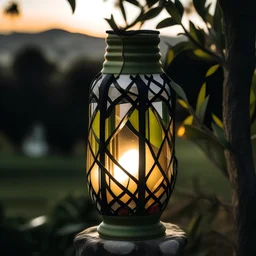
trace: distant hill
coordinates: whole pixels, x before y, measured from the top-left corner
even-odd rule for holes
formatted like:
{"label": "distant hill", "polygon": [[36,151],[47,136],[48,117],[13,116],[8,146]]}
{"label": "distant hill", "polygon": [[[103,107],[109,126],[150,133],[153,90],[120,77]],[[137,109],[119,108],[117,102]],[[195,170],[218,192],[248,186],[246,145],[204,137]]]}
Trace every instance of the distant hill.
{"label": "distant hill", "polygon": [[[22,48],[28,46],[37,46],[43,50],[46,55],[51,61],[56,62],[63,68],[67,67],[73,61],[83,58],[85,58],[96,61],[103,61],[105,49],[105,40],[101,38],[97,38],[89,36],[82,34],[71,33],[63,30],[56,29],[34,34],[24,33],[14,33],[6,35],[0,35],[0,66],[8,66],[12,63],[14,55]],[[162,54],[166,54],[167,46],[165,42],[169,42],[170,44],[174,44],[181,39],[174,38],[162,37],[160,46]]]}

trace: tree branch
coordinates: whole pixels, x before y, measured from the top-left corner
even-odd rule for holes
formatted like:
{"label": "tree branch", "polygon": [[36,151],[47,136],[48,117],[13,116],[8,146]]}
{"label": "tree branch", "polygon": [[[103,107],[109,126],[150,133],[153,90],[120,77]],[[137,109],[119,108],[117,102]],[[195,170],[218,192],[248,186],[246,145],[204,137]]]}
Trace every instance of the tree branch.
{"label": "tree branch", "polygon": [[185,33],[185,34],[190,40],[192,42],[199,48],[203,51],[211,56],[219,63],[224,67],[226,66],[226,64],[225,59],[223,59],[219,56],[217,55],[213,52],[203,46],[193,38],[190,34],[186,29],[182,23],[181,26],[183,29]]}

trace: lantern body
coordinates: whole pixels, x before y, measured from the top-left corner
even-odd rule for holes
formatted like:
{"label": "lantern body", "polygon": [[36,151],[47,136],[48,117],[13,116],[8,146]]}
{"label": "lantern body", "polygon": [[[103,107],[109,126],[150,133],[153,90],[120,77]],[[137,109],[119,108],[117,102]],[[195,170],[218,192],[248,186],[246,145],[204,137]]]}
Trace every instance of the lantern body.
{"label": "lantern body", "polygon": [[124,35],[120,36],[110,33],[107,40],[108,46],[102,73],[95,78],[90,89],[89,126],[86,170],[90,197],[103,217],[103,222],[98,229],[101,236],[108,238],[131,239],[140,239],[164,235],[164,229],[159,220],[160,216],[167,204],[172,192],[176,177],[176,159],[174,153],[174,111],[173,107],[174,94],[170,87],[171,80],[164,73],[161,68],[158,44],[160,39],[158,33],[151,31],[143,31],[130,35]]}

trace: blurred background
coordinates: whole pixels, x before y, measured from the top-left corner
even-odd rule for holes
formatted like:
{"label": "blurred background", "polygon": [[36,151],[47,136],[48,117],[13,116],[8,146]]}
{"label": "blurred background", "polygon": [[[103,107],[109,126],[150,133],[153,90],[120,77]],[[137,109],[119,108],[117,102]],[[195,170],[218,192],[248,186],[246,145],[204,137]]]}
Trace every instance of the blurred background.
{"label": "blurred background", "polygon": [[[66,0],[24,0],[16,1],[0,0],[0,169],[0,222],[1,226],[0,239],[5,246],[5,255],[14,255],[16,249],[23,255],[73,255],[72,239],[74,234],[91,225],[99,223],[99,217],[88,199],[85,172],[84,140],[87,128],[87,114],[88,90],[91,80],[101,69],[104,58],[105,44],[104,40],[105,32],[109,28],[104,19],[114,12],[117,20],[121,13],[114,8],[117,1],[90,0],[78,0],[76,12],[72,16],[72,11]],[[230,184],[196,145],[189,141],[177,138],[177,156],[179,160],[179,172],[176,188],[163,218],[167,221],[174,221],[182,226],[187,225],[186,219],[195,215],[189,209],[185,219],[174,217],[184,205],[190,205],[195,187],[226,200],[230,199]],[[200,63],[182,56],[166,69],[168,74],[185,88],[190,97],[192,106],[196,104],[196,99],[202,83],[200,75],[208,70],[212,63]],[[161,48],[164,63],[168,47],[182,40],[182,36],[175,37],[179,28],[162,29]],[[210,108],[215,108],[215,113],[221,113],[221,86],[217,86],[213,91],[217,96],[210,101]],[[177,128],[187,115],[183,109],[177,108]],[[158,20],[153,20],[145,23],[144,28],[154,28]],[[18,241],[12,252],[8,246],[14,238]],[[216,79],[222,79],[221,71],[210,83],[216,83]],[[31,236],[30,228],[40,231]],[[136,10],[130,5],[131,13]],[[182,2],[189,7],[189,1]]]}

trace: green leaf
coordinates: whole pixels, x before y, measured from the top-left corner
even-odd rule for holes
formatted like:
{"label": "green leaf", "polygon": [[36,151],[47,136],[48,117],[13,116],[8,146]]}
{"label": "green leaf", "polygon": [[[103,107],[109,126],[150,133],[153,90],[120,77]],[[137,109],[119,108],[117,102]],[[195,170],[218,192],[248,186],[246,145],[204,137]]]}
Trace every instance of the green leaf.
{"label": "green leaf", "polygon": [[188,227],[189,235],[194,239],[196,239],[203,236],[203,235],[211,229],[211,226],[216,218],[219,212],[219,204],[215,203],[210,208],[208,212],[203,212],[198,215],[194,216],[190,222]]}
{"label": "green leaf", "polygon": [[204,21],[207,21],[207,19],[211,5],[213,4],[211,3],[209,3],[205,8],[205,14]]}
{"label": "green leaf", "polygon": [[231,146],[229,142],[227,140],[224,133],[223,129],[222,129],[217,125],[213,122],[212,123],[212,128],[215,134],[219,139],[221,143],[225,149],[231,150]]}
{"label": "green leaf", "polygon": [[72,11],[73,14],[75,12],[76,4],[76,0],[67,0],[71,7]]}
{"label": "green leaf", "polygon": [[252,79],[252,86],[256,91],[256,70],[255,68],[254,73]]}
{"label": "green leaf", "polygon": [[171,62],[172,62],[172,60],[182,52],[187,51],[185,50],[190,50],[195,48],[193,43],[192,43],[189,41],[184,41],[179,43],[178,43],[174,46],[169,48],[168,52],[167,53],[167,57],[165,62],[167,67]]}
{"label": "green leaf", "polygon": [[212,27],[213,25],[213,14],[212,16],[209,12],[206,17],[206,22],[208,22]]}
{"label": "green leaf", "polygon": [[130,3],[131,4],[136,6],[139,7],[141,6],[139,2],[136,0],[125,0],[125,1]]}
{"label": "green leaf", "polygon": [[195,40],[202,45],[206,44],[205,43],[205,36],[203,30],[197,29],[195,26],[193,22],[189,21],[189,30],[190,34],[193,38]]}
{"label": "green leaf", "polygon": [[146,3],[147,1],[147,6],[150,8],[151,7],[159,1],[157,0],[147,0]]}
{"label": "green leaf", "polygon": [[187,103],[188,103],[188,100],[184,91],[179,85],[172,81],[171,84],[171,86],[178,96],[182,99]]}
{"label": "green leaf", "polygon": [[112,14],[110,19],[105,19],[113,30],[118,30],[119,29],[115,22],[113,15]]}
{"label": "green leaf", "polygon": [[205,99],[206,93],[206,83],[204,83],[200,89],[197,100],[196,108],[196,112],[198,115],[199,111],[199,110],[201,106]]}
{"label": "green leaf", "polygon": [[159,29],[175,25],[177,25],[177,22],[172,18],[167,18],[161,21],[161,22],[157,24],[156,28]]}
{"label": "green leaf", "polygon": [[250,129],[251,127],[251,134],[256,134],[256,122],[254,122],[252,123]]}
{"label": "green leaf", "polygon": [[170,48],[167,53],[166,56],[165,64],[166,63],[165,65],[166,67],[172,62],[175,57],[175,53],[173,48]]}
{"label": "green leaf", "polygon": [[206,72],[206,77],[208,77],[215,73],[218,69],[220,66],[218,63],[217,65],[215,65],[208,69],[207,74]]}
{"label": "green leaf", "polygon": [[186,102],[183,100],[179,99],[177,100],[180,105],[184,108],[188,109],[189,107],[187,103],[188,102]]}
{"label": "green leaf", "polygon": [[195,216],[194,216],[190,221],[187,228],[187,232],[191,238],[192,237],[193,239],[197,239],[200,234],[198,231],[201,221],[203,216],[200,214]]}
{"label": "green leaf", "polygon": [[123,4],[123,0],[119,0],[119,6],[124,19],[127,24],[127,19],[125,9]]}
{"label": "green leaf", "polygon": [[194,141],[199,140],[206,140],[210,139],[210,137],[206,132],[199,128],[195,126],[188,125],[184,125],[186,132],[185,131],[186,138]]}
{"label": "green leaf", "polygon": [[162,10],[162,7],[155,7],[157,8],[153,8],[151,9],[147,12],[142,15],[141,20],[142,21],[148,20],[154,18],[160,14]]}
{"label": "green leaf", "polygon": [[212,116],[213,120],[217,126],[218,126],[223,129],[223,124],[221,120],[214,114],[212,112]]}
{"label": "green leaf", "polygon": [[178,10],[181,17],[182,18],[184,12],[184,8],[182,4],[179,0],[175,0],[175,2],[174,2],[177,9]]}
{"label": "green leaf", "polygon": [[256,105],[256,98],[255,94],[256,88],[256,70],[255,68],[254,73],[252,79],[251,87],[250,100],[250,107],[251,121],[252,125],[255,121],[256,115],[255,111]]}
{"label": "green leaf", "polygon": [[205,115],[209,100],[209,94],[204,100],[200,106],[198,113],[198,117],[203,124],[205,116]]}
{"label": "green leaf", "polygon": [[174,20],[179,24],[181,23],[181,16],[179,11],[175,5],[172,1],[169,1],[167,5],[165,7],[167,11]]}
{"label": "green leaf", "polygon": [[193,51],[194,55],[202,59],[202,60],[211,61],[215,61],[215,59],[209,54],[200,49],[197,49]]}
{"label": "green leaf", "polygon": [[213,22],[212,26],[215,32],[217,42],[219,42],[219,43],[223,50],[224,48],[225,50],[225,38],[223,26],[223,20],[222,11],[220,6],[218,2],[220,1],[217,1],[216,3],[215,12],[213,18]]}
{"label": "green leaf", "polygon": [[250,117],[252,118],[255,111],[256,105],[256,98],[253,88],[251,88],[250,95]]}
{"label": "green leaf", "polygon": [[204,21],[205,19],[206,14],[206,10],[205,6],[206,0],[193,0],[193,4],[197,12],[202,18]]}
{"label": "green leaf", "polygon": [[206,8],[207,12],[209,12],[210,7],[211,9],[212,3],[210,2],[206,5],[205,10]]}
{"label": "green leaf", "polygon": [[194,117],[191,115],[189,115],[183,122],[183,124],[188,125],[192,125],[193,123]]}
{"label": "green leaf", "polygon": [[228,178],[228,173],[226,163],[226,159],[224,153],[224,147],[217,139],[210,135],[200,128],[197,127],[193,125],[184,125],[185,130],[183,138],[185,138],[192,141],[193,142],[203,151],[210,161],[212,161],[215,166],[221,171],[226,178]]}

